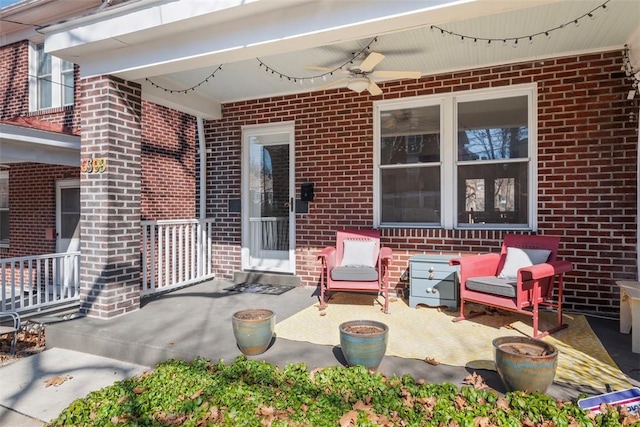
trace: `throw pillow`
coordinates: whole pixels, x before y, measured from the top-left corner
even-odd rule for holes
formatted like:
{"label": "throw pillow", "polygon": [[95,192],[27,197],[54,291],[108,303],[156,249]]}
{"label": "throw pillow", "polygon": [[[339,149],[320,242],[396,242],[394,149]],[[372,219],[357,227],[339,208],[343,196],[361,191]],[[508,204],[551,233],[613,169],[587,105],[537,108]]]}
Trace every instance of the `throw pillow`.
{"label": "throw pillow", "polygon": [[344,240],[343,254],[341,266],[359,266],[374,267],[375,263],[374,258],[375,242],[371,240]]}
{"label": "throw pillow", "polygon": [[502,270],[497,277],[503,279],[517,279],[517,273],[520,268],[526,267],[546,262],[551,252],[550,250],[536,249],[526,249],[511,247],[507,247],[506,259]]}

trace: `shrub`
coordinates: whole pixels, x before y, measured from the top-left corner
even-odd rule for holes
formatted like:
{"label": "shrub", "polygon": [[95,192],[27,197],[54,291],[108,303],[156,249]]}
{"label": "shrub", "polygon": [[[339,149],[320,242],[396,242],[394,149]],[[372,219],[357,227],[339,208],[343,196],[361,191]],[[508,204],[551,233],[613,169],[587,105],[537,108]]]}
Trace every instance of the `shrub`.
{"label": "shrub", "polygon": [[273,365],[239,356],[232,364],[212,363],[200,357],[191,361],[171,360],[158,364],[155,370],[115,383],[71,403],[50,425],[98,425],[102,426],[119,425],[147,426],[168,425],[193,426],[395,426],[601,426],[622,426],[624,417],[615,407],[597,415],[586,412],[573,403],[557,401],[546,395],[514,392],[501,396],[494,391],[466,386],[458,387],[449,383],[431,384],[416,380],[409,375],[388,377],[361,367],[330,367],[309,372],[304,364],[291,364],[281,369]]}

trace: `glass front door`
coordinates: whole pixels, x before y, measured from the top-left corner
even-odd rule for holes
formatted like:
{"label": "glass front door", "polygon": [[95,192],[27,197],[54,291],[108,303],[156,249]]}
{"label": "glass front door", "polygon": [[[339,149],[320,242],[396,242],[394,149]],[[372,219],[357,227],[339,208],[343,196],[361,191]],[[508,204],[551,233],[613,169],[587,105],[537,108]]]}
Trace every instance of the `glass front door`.
{"label": "glass front door", "polygon": [[295,271],[294,262],[295,258],[294,211],[293,161],[294,155],[293,148],[294,126],[280,124],[275,126],[246,127],[243,131],[243,269],[291,273]]}

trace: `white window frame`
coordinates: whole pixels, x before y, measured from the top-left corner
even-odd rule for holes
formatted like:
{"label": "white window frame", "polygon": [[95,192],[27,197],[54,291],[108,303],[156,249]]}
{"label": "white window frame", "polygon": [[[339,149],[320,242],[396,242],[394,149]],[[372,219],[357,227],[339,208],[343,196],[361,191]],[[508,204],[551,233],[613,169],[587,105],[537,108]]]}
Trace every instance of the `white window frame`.
{"label": "white window frame", "polygon": [[[64,90],[64,83],[63,74],[70,72],[64,71],[62,66],[63,59],[50,55],[51,59],[51,105],[46,107],[39,108],[38,77],[38,47],[44,43],[31,42],[29,46],[29,111],[37,111],[73,105],[74,101],[73,96],[70,102],[65,103],[63,94]],[[75,79],[73,79],[74,85],[75,87]]]}
{"label": "white window frame", "polygon": [[[497,88],[492,88],[380,101],[374,102],[374,132],[373,215],[374,227],[387,228],[433,228],[456,229],[482,229],[537,230],[537,149],[538,145],[537,126],[537,84],[524,84]],[[459,165],[467,162],[457,162],[457,104],[464,102],[527,96],[528,102],[528,151],[527,160],[528,198],[528,224],[459,224],[457,217],[457,173]],[[431,223],[420,224],[382,223],[381,189],[380,180],[381,172],[380,157],[381,141],[380,120],[381,112],[395,109],[421,107],[439,105],[441,109],[440,119],[442,148],[440,162],[441,194],[441,223],[435,225]]]}
{"label": "white window frame", "polygon": [[[5,170],[0,170],[0,179],[6,179],[8,182],[9,176],[9,172]],[[6,240],[0,240],[0,247],[9,247],[9,241],[8,239]],[[1,206],[0,207],[0,211],[4,211],[9,212],[9,206],[7,202],[7,207],[5,208]]]}

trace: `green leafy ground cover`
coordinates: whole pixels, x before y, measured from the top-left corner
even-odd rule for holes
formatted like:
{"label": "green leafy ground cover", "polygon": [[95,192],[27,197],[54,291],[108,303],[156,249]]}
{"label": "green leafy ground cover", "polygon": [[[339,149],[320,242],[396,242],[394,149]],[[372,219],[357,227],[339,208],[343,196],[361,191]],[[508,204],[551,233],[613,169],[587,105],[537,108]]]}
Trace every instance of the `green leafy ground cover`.
{"label": "green leafy ground cover", "polygon": [[572,402],[561,402],[543,394],[509,393],[503,396],[494,391],[465,385],[460,388],[452,384],[428,384],[407,375],[402,377],[386,377],[359,366],[349,367],[336,366],[309,372],[304,364],[291,364],[281,369],[268,363],[250,360],[242,355],[231,364],[215,363],[199,358],[192,361],[171,360],[158,364],[155,370],[121,381],[74,401],[50,425],[107,426],[116,425],[139,426],[440,426],[605,426],[640,425],[640,419],[611,406],[599,415],[585,412]]}

